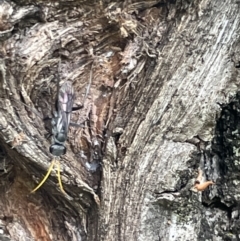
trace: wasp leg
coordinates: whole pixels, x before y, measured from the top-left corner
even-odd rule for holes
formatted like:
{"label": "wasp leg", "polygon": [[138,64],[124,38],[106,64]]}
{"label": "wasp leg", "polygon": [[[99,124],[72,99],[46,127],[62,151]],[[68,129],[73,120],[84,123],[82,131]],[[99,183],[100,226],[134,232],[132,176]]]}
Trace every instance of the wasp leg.
{"label": "wasp leg", "polygon": [[54,166],[55,162],[55,160],[52,161],[47,173],[44,177],[43,179],[36,188],[31,191],[31,193],[35,192],[37,190],[42,186],[49,176]]}
{"label": "wasp leg", "polygon": [[57,161],[57,175],[60,188],[60,189],[62,192],[62,193],[66,194],[66,192],[64,191],[61,179],[60,167],[60,163],[61,162]]}

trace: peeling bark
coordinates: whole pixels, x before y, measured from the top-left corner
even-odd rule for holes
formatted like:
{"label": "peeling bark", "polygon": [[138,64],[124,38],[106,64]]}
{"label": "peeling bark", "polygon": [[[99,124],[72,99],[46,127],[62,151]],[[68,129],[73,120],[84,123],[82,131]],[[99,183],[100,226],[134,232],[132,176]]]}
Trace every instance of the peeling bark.
{"label": "peeling bark", "polygon": [[[0,2],[0,36],[1,40],[0,65],[0,144],[1,148],[0,171],[0,238],[8,240],[108,240],[239,240],[239,213],[238,174],[239,162],[238,158],[239,74],[239,23],[240,19],[238,2],[231,0],[226,1],[208,0],[184,1],[123,1],[119,2],[99,1],[37,1],[36,5],[25,0],[17,1],[4,1]],[[47,137],[51,129],[50,120],[55,103],[58,75],[62,83],[67,80],[72,82],[76,93],[75,105],[84,105],[84,109],[73,112],[72,121],[78,125],[70,128],[67,146],[67,154],[61,157],[62,179],[67,196],[60,192],[54,172],[37,193],[29,194],[45,173],[53,157],[49,152],[50,141]],[[204,181],[211,180],[216,184],[198,192],[192,192],[198,169],[202,170]],[[57,67],[60,61],[60,72]]]}

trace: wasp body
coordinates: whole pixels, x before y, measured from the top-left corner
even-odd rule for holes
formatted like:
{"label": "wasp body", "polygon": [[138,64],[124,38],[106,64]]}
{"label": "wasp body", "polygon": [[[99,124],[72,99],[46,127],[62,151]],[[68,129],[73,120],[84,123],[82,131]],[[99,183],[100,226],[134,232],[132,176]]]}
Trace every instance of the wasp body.
{"label": "wasp body", "polygon": [[[56,156],[57,158],[66,153],[66,149],[65,144],[67,137],[70,122],[71,114],[73,109],[74,95],[74,91],[71,82],[67,81],[59,88],[59,82],[58,87],[56,105],[56,110],[53,118],[51,122],[52,126],[52,143],[49,149],[50,152],[54,157],[53,161],[52,161],[47,173],[39,184],[32,192],[34,192],[42,186],[49,176],[56,162],[57,166],[57,172],[58,180],[61,191],[65,194],[62,184],[60,174],[60,164],[57,160],[57,164],[55,158]],[[83,107],[79,107],[75,109],[79,109]]]}
{"label": "wasp body", "polygon": [[54,155],[55,156],[60,156],[65,154],[66,152],[65,142],[66,142],[70,122],[71,114],[73,108],[74,98],[74,91],[71,82],[65,82],[61,87],[59,90],[57,102],[57,112],[55,112],[55,116],[52,120],[52,144],[49,149],[50,153]]}
{"label": "wasp body", "polygon": [[[51,145],[49,149],[50,152],[54,157],[49,168],[47,173],[39,184],[32,192],[34,192],[40,188],[49,176],[55,164],[57,164],[57,173],[59,185],[62,192],[66,194],[63,188],[61,180],[60,172],[60,168],[59,157],[65,154],[67,150],[65,144],[67,139],[68,131],[70,123],[71,115],[72,111],[76,111],[84,107],[83,106],[73,107],[74,101],[74,96],[75,98],[73,87],[71,82],[67,81],[60,87],[59,84],[60,80],[58,76],[57,91],[56,106],[56,110],[53,117],[51,122],[52,126],[52,141]],[[89,82],[84,99],[85,100],[88,94],[91,83],[92,75],[92,68],[90,74]]]}

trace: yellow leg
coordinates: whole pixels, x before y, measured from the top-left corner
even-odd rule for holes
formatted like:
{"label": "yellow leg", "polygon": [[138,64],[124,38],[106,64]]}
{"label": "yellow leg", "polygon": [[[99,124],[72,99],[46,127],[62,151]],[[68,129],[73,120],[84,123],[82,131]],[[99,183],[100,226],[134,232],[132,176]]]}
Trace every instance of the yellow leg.
{"label": "yellow leg", "polygon": [[42,186],[49,176],[53,168],[55,163],[55,159],[54,158],[49,168],[47,173],[44,177],[43,179],[36,188],[31,191],[31,193],[35,192],[37,190]]}
{"label": "yellow leg", "polygon": [[57,161],[57,175],[60,188],[61,191],[65,194],[66,194],[63,188],[63,186],[61,180],[60,167],[60,163],[61,162]]}

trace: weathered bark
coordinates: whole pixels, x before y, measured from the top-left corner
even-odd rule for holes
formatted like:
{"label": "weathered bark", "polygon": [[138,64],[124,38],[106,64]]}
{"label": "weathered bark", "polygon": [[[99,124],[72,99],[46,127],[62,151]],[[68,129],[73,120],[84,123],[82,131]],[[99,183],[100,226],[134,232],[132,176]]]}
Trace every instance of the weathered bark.
{"label": "weathered bark", "polygon": [[[240,99],[237,93],[239,86],[239,53],[240,19],[238,2],[232,0],[224,1],[146,1],[140,2],[128,1],[109,3],[105,1],[39,1],[37,6],[27,5],[27,1],[22,0],[15,3],[3,1],[0,25],[2,42],[1,61],[1,105],[0,125],[2,158],[0,164],[0,186],[1,190],[0,211],[0,228],[3,237],[13,240],[170,240],[239,240],[239,195],[238,180],[239,160],[238,153],[239,127],[238,122]],[[63,182],[67,195],[62,194],[57,185],[57,178],[53,173],[42,188],[34,194],[29,193],[45,173],[52,158],[49,152],[50,141],[45,136],[51,128],[42,118],[50,117],[55,101],[57,74],[63,80],[72,80],[76,94],[76,104],[84,104],[84,110],[74,112],[71,119],[78,124],[84,123],[84,128],[71,127],[67,144],[68,152],[61,159]],[[192,192],[197,169],[203,170],[205,178],[216,183],[202,192]],[[89,82],[91,82],[90,91],[85,100],[84,96]],[[90,79],[91,68],[93,75]]]}

